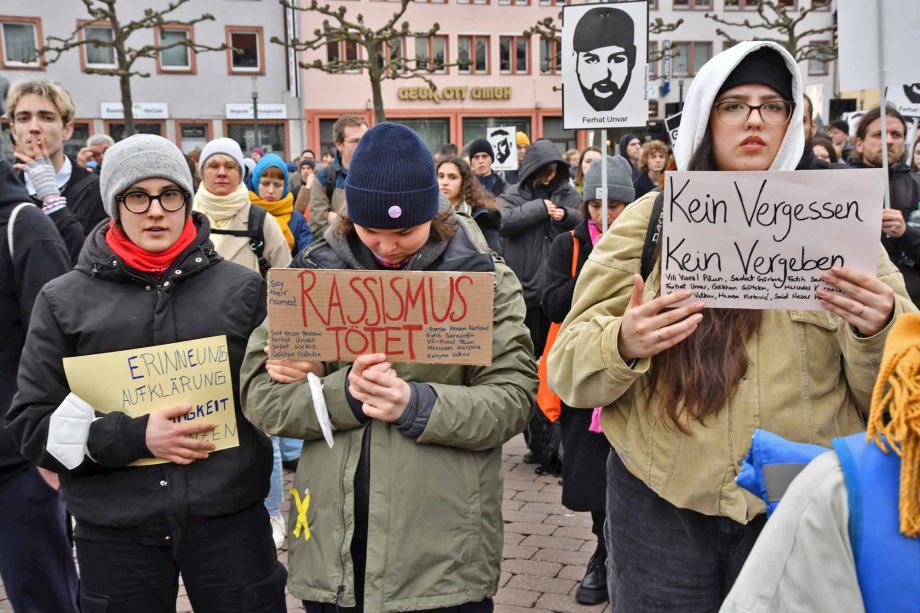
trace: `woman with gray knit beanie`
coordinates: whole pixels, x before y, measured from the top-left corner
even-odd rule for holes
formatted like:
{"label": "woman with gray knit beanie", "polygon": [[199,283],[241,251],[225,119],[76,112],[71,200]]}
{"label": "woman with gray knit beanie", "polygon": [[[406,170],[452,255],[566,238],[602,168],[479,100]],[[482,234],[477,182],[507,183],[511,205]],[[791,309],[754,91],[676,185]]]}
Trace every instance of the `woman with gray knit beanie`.
{"label": "woman with gray knit beanie", "polygon": [[[501,446],[523,430],[532,405],[536,379],[521,287],[511,270],[489,250],[472,217],[456,214],[446,202],[442,209],[432,155],[419,136],[404,126],[383,122],[365,133],[352,158],[345,187],[348,206],[323,237],[298,255],[294,265],[301,268],[488,272],[494,274],[494,311],[491,365],[483,366],[390,362],[384,354],[359,355],[353,362],[299,362],[266,360],[267,323],[253,333],[241,374],[244,411],[251,422],[267,431],[305,439],[293,489],[307,496],[306,533],[300,521],[289,521],[289,589],[312,612],[450,611],[454,613],[491,613],[499,580],[502,545]],[[333,428],[333,444],[327,447],[312,400],[323,396]]]}
{"label": "woman with gray knit beanie", "polygon": [[[243,603],[257,611],[285,611],[285,569],[277,560],[267,512],[263,506],[272,462],[269,438],[257,431],[240,412],[238,374],[249,333],[265,317],[265,285],[259,274],[224,259],[212,248],[207,217],[191,210],[192,178],[182,153],[166,139],[152,135],[135,135],[109,148],[99,182],[109,221],[88,237],[75,269],[45,285],[37,297],[20,365],[19,392],[7,416],[7,429],[28,460],[58,473],[66,505],[76,520],[74,535],[80,572],[82,610],[174,612],[180,572],[195,611],[238,612]],[[170,406],[138,416],[85,402],[71,391],[62,358],[150,347],[223,335],[234,392],[232,402],[240,445],[215,452],[216,426],[190,412],[189,399],[177,394]],[[97,386],[110,385],[110,373],[99,372]],[[162,463],[137,465],[139,460],[159,459]]]}

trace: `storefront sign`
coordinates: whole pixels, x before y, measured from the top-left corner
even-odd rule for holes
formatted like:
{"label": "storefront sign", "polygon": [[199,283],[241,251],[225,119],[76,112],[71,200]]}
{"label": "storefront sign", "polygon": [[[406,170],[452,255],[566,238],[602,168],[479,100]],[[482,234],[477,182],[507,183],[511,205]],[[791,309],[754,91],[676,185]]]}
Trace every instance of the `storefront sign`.
{"label": "storefront sign", "polygon": [[451,86],[438,89],[425,86],[416,86],[412,87],[402,87],[397,90],[397,98],[402,101],[431,101],[437,103],[444,101],[463,101],[468,99],[477,101],[510,100],[512,96],[512,88],[504,86],[475,87],[463,86]]}
{"label": "storefront sign", "polygon": [[[146,102],[138,102],[132,104],[133,115],[135,119],[169,119],[168,107],[168,103]],[[100,117],[103,119],[124,119],[123,107],[121,102],[100,102]]]}
{"label": "storefront sign", "polygon": [[[281,103],[258,103],[258,110],[259,119],[287,119],[287,108],[285,104]],[[225,106],[225,114],[227,119],[253,119],[253,107],[251,103],[227,103]]]}

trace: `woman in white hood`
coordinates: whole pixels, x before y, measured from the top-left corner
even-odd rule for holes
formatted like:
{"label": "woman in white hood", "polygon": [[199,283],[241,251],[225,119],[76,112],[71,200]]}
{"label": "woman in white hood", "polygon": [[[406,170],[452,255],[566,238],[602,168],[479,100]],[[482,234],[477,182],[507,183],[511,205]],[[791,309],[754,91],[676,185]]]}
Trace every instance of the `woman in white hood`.
{"label": "woman in white hood", "polygon": [[[613,448],[607,463],[607,514],[608,586],[614,611],[717,612],[764,524],[764,504],[734,483],[755,428],[764,428],[792,440],[829,445],[831,438],[861,431],[891,317],[912,308],[900,275],[881,248],[877,276],[842,268],[826,272],[825,281],[843,293],[818,292],[825,311],[706,309],[687,292],[660,297],[660,255],[646,282],[638,273],[655,192],[630,205],[593,250],[578,280],[571,310],[549,356],[550,384],[569,407],[603,407],[601,426]],[[734,171],[794,170],[803,150],[802,84],[794,58],[778,44],[746,41],[713,58],[699,72],[688,93],[675,153],[679,170]]]}

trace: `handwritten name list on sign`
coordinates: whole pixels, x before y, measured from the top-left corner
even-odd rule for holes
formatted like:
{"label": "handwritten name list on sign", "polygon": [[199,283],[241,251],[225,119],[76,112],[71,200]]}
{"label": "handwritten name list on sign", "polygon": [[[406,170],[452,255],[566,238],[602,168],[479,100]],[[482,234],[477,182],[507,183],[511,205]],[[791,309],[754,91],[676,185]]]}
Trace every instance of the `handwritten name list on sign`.
{"label": "handwritten name list on sign", "polygon": [[273,269],[269,271],[268,305],[271,357],[323,361],[351,361],[364,353],[385,353],[391,362],[407,362],[485,365],[491,363],[494,275],[490,273],[348,270]]}
{"label": "handwritten name list on sign", "polygon": [[853,169],[849,170],[778,172],[669,172],[665,185],[661,247],[662,269],[662,295],[688,289],[709,308],[733,308],[823,310],[815,291],[826,286],[819,277],[834,266],[845,266],[874,275],[877,269],[882,207],[886,177],[883,170]]}
{"label": "handwritten name list on sign", "polygon": [[[212,431],[196,434],[193,438],[213,443],[216,451],[239,446],[239,442],[226,336],[211,337],[143,348],[66,358],[62,361],[70,390],[102,413],[118,411],[137,417],[184,404],[192,405],[188,414],[172,419],[177,423],[197,421],[216,425]],[[134,465],[160,464],[167,461],[153,458],[136,461]]]}

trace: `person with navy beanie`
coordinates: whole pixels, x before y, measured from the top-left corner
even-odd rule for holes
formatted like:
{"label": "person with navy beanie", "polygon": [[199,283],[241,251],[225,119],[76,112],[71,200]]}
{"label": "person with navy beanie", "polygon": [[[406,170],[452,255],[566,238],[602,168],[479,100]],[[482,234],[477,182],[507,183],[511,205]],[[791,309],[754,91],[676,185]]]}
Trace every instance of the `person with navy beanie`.
{"label": "person with navy beanie", "polygon": [[[308,362],[266,359],[267,322],[252,333],[241,373],[244,413],[252,423],[270,433],[302,438],[305,442],[294,481],[294,491],[310,494],[304,522],[312,529],[305,539],[301,523],[289,522],[289,590],[303,601],[307,612],[420,611],[491,612],[499,581],[503,537],[501,467],[501,446],[524,429],[532,407],[537,381],[521,286],[511,269],[491,252],[474,219],[456,213],[440,194],[432,154],[416,133],[400,124],[382,123],[368,130],[356,148],[345,185],[347,204],[323,236],[295,258],[292,268],[466,272],[487,272],[494,275],[491,363],[485,366],[396,362],[383,353],[366,353],[351,361]],[[328,413],[333,444],[326,446],[318,414]],[[326,408],[313,408],[321,397]]]}

